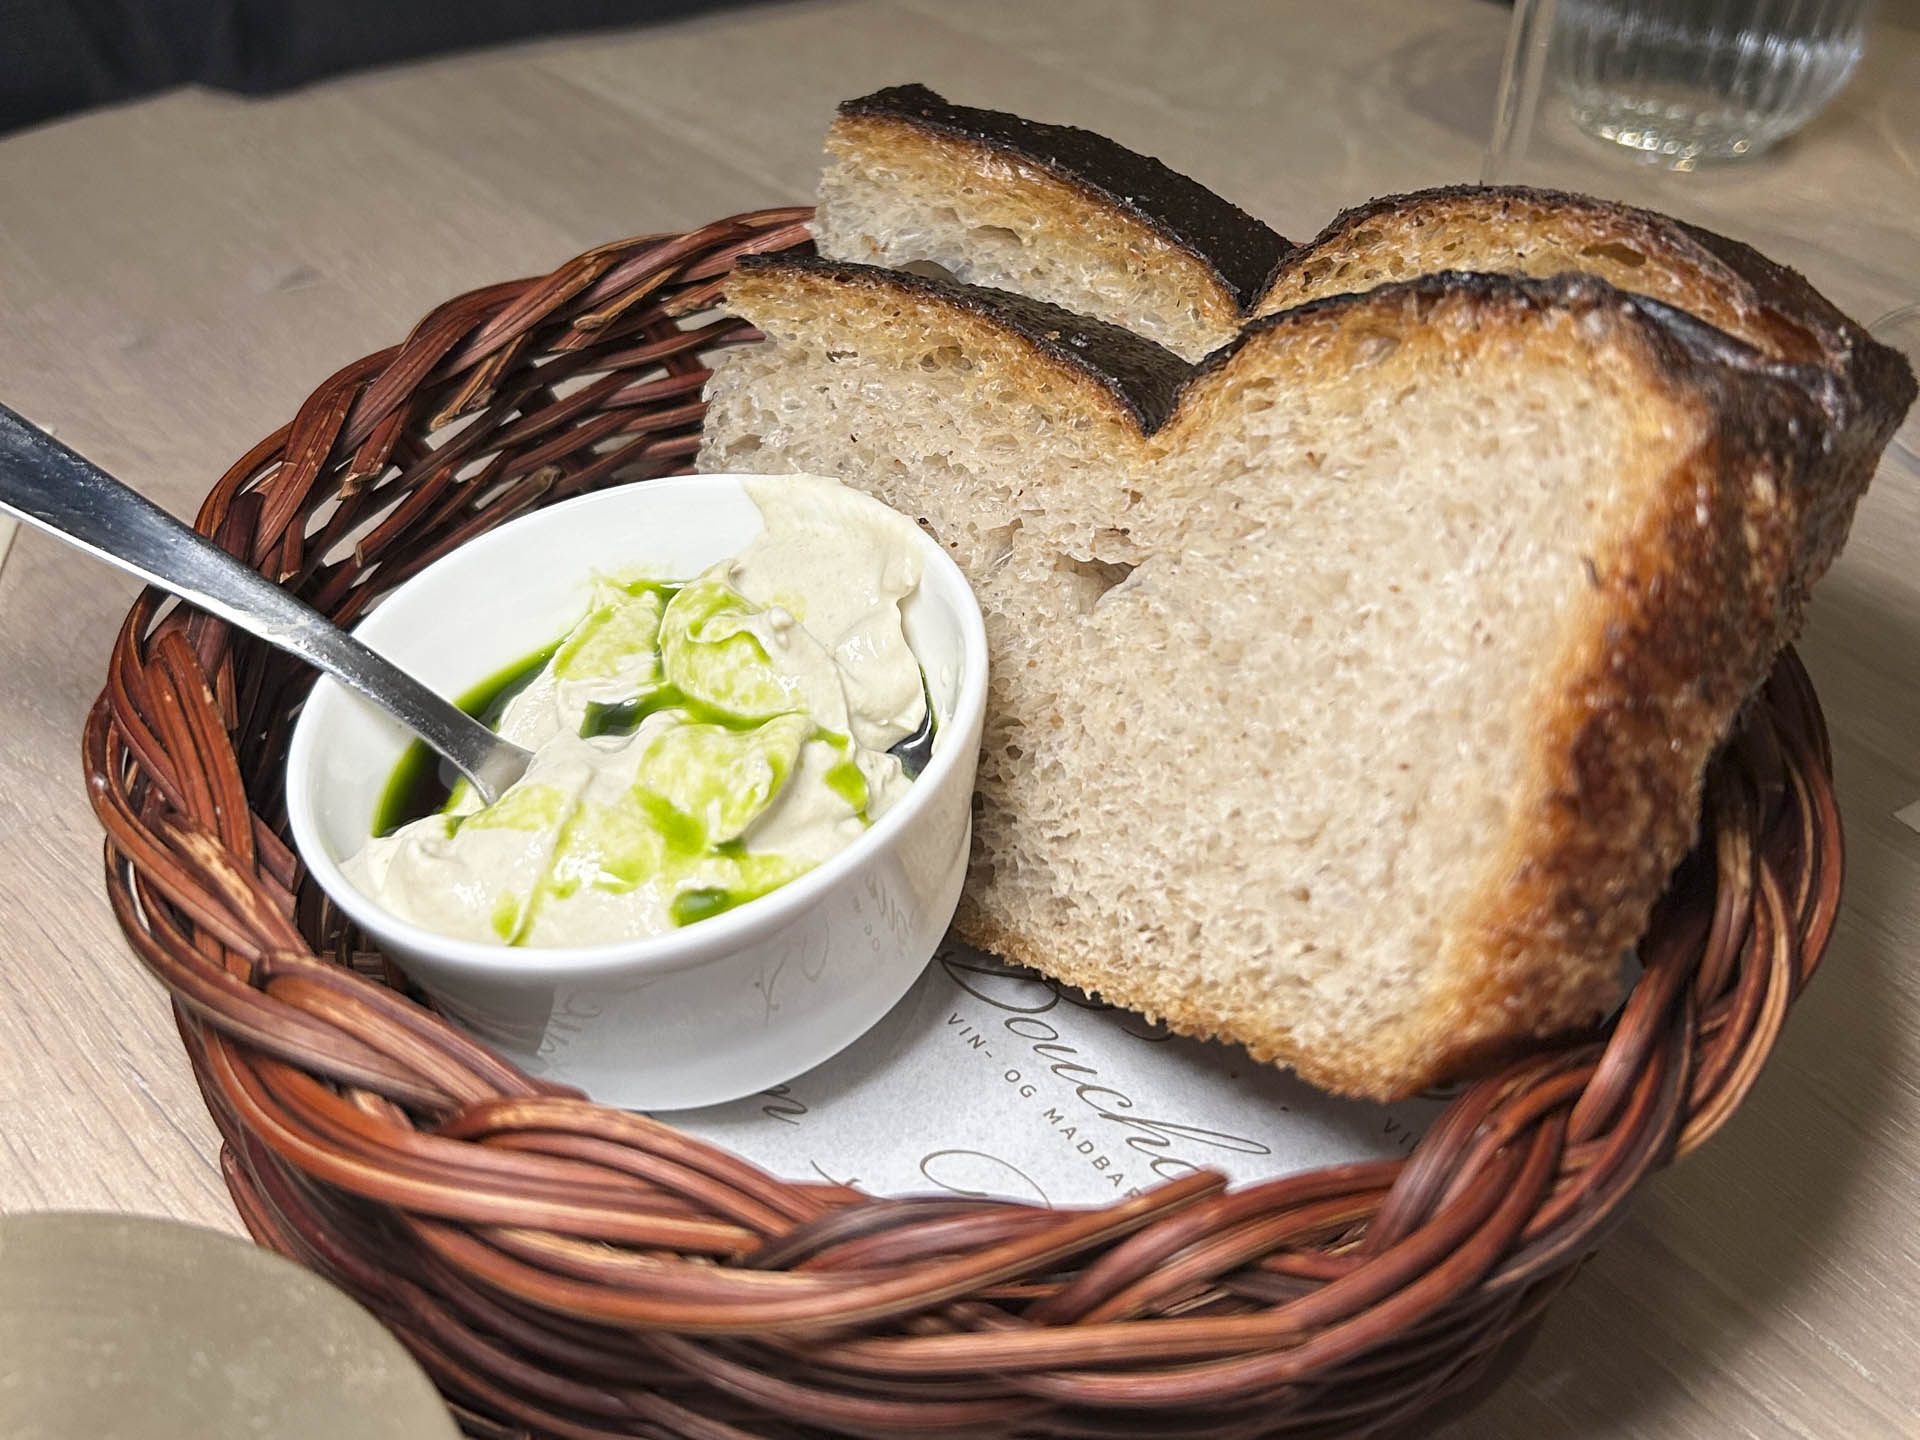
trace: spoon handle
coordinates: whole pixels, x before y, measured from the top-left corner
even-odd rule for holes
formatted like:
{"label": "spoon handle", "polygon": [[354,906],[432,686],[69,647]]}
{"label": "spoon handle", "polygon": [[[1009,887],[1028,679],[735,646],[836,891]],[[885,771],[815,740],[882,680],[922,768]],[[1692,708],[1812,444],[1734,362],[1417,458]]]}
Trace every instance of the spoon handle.
{"label": "spoon handle", "polygon": [[0,505],[32,524],[317,667],[387,711],[465,774],[489,803],[525,770],[526,755],[377,653],[330,623],[325,617],[48,434],[0,404]]}

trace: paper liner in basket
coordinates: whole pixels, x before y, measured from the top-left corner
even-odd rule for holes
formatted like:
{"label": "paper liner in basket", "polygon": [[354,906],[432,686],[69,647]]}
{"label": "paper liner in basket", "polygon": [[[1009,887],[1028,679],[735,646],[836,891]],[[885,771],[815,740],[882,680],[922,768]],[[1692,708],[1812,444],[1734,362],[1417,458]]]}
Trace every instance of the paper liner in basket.
{"label": "paper liner in basket", "polygon": [[1056,982],[949,940],[910,992],[866,1035],[843,1053],[786,1084],[738,1102],[665,1115],[676,1126],[792,1180],[828,1180],[880,1196],[931,1193],[994,1197],[1053,1206],[1106,1204],[1202,1168],[1222,1170],[1239,1184],[1337,1164],[1405,1155],[1442,1104],[1430,1099],[1385,1106],[1335,1099],[1233,1047],[1186,1040]]}

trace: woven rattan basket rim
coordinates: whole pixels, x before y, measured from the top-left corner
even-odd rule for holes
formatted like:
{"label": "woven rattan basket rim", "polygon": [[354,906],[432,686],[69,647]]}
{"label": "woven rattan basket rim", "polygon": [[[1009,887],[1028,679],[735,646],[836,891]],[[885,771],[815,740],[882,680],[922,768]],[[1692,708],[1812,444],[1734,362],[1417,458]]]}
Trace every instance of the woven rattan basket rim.
{"label": "woven rattan basket rim", "polygon": [[[83,739],[89,795],[107,833],[106,890],[132,948],[172,995],[184,1043],[224,1141],[223,1168],[241,1215],[258,1240],[330,1276],[374,1310],[422,1360],[473,1435],[749,1437],[960,1435],[1247,1437],[1386,1434],[1479,1377],[1616,1222],[1639,1182],[1719,1129],[1747,1093],[1826,946],[1837,907],[1842,847],[1824,722],[1805,672],[1789,651],[1708,775],[1700,846],[1677,873],[1643,943],[1644,974],[1605,1031],[1517,1061],[1460,1092],[1407,1160],[1350,1165],[1232,1191],[1204,1172],[1103,1209],[1059,1211],[957,1199],[887,1199],[774,1179],[712,1146],[525,1076],[412,1001],[304,877],[286,842],[278,788],[286,738],[309,677],[264,647],[146,594],[129,613]],[[603,246],[544,276],[459,296],[426,316],[403,343],[343,368],[216,484],[197,517],[203,532],[343,622],[455,544],[539,503],[685,469],[697,445],[707,356],[757,336],[713,307],[739,254],[806,246],[806,210],[785,208]]]}

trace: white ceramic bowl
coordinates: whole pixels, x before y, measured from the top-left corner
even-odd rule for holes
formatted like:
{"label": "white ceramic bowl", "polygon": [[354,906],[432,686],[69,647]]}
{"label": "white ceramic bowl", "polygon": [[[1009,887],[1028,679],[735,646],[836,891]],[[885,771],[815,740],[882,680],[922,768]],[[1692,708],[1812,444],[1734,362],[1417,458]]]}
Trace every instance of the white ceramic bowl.
{"label": "white ceramic bowl", "polygon": [[[292,735],[287,772],[288,820],[301,855],[323,889],[457,1022],[530,1072],[583,1087],[597,1100],[629,1108],[666,1109],[726,1102],[782,1082],[837,1053],[879,1019],[920,975],[951,919],[964,873],[986,684],[985,637],[978,606],[965,580],[940,546],[925,537],[923,582],[903,605],[904,631],[926,674],[943,733],[934,758],[905,796],[848,849],[768,895],[665,936],[588,947],[508,948],[441,936],[391,916],[351,886],[339,866],[366,842],[382,791],[411,738],[405,729],[328,678],[318,681]],[[449,554],[396,589],[354,633],[444,695],[458,695],[565,633],[584,611],[593,573],[641,572],[688,578],[744,547],[761,529],[761,517],[736,476],[702,475],[657,480],[582,497],[513,521]]]}

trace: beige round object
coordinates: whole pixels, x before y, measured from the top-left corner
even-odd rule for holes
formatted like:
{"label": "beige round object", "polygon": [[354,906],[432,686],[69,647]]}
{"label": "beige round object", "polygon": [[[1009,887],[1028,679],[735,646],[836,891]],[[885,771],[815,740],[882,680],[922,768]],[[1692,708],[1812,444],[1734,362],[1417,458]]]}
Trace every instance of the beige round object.
{"label": "beige round object", "polygon": [[400,1344],[361,1306],[316,1276],[265,1250],[216,1232],[155,1219],[117,1215],[40,1213],[0,1217],[0,1434],[15,1440],[205,1440],[211,1436],[291,1440],[453,1440],[459,1432],[428,1379]]}

